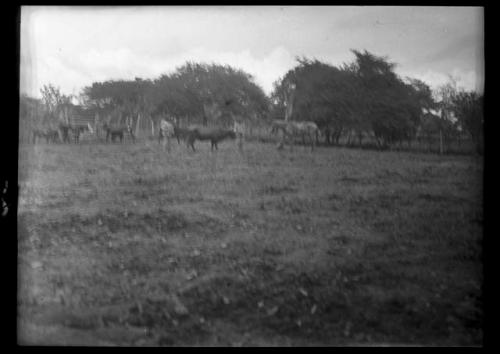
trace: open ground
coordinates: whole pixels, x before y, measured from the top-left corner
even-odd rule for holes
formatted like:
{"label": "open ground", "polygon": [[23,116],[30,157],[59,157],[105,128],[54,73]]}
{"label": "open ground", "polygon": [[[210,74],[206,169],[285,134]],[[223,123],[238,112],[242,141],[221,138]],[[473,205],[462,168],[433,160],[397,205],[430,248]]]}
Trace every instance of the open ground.
{"label": "open ground", "polygon": [[174,143],[170,155],[151,140],[134,143],[112,144],[85,142],[79,145],[43,144],[20,146],[18,231],[19,253],[18,341],[22,344],[211,346],[421,345],[482,345],[482,328],[482,160],[478,157],[318,147],[313,153],[306,147],[278,151],[273,144],[247,143],[241,153],[234,142],[225,141],[212,153],[208,144],[198,143],[196,153]]}

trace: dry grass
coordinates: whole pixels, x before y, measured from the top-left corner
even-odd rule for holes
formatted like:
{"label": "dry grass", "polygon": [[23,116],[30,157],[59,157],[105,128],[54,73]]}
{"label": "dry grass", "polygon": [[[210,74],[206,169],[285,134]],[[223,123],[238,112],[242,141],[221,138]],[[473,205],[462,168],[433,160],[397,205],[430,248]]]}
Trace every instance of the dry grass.
{"label": "dry grass", "polygon": [[155,142],[112,144],[86,143],[79,145],[24,145],[20,147],[19,254],[20,290],[19,295],[20,343],[97,345],[285,345],[371,345],[397,343],[433,345],[482,345],[481,281],[482,203],[482,162],[474,157],[367,151],[338,148],[320,148],[313,153],[303,146],[291,151],[278,151],[272,144],[248,143],[240,154],[234,142],[223,142],[216,153],[209,152],[209,144],[199,143],[196,154],[175,143],[171,155],[161,151]]}

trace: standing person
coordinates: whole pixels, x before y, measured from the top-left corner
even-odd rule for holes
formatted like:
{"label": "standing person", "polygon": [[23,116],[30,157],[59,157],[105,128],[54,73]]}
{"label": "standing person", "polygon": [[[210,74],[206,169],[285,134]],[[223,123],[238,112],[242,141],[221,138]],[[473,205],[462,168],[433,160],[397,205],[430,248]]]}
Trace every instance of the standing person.
{"label": "standing person", "polygon": [[235,133],[238,139],[238,147],[240,151],[242,150],[243,146],[243,141],[244,137],[245,129],[244,123],[234,121],[233,130]]}
{"label": "standing person", "polygon": [[173,124],[165,119],[166,118],[162,118],[160,122],[159,137],[159,144],[163,139],[163,146],[165,150],[165,147],[169,153],[171,150],[171,139],[174,135],[175,133]]}

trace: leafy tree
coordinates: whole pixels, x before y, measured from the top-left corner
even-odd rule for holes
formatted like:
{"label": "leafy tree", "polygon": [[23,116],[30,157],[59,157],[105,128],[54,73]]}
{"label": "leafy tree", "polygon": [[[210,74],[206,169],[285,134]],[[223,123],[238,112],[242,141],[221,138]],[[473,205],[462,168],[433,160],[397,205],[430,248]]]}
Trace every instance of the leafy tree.
{"label": "leafy tree", "polygon": [[373,134],[381,148],[399,142],[412,139],[415,135],[423,113],[435,107],[430,88],[421,81],[412,79],[403,80],[394,73],[395,65],[386,58],[376,56],[366,51],[353,50],[355,57],[354,62],[337,67],[315,60],[304,58],[297,58],[298,65],[292,69],[280,80],[275,83],[271,98],[273,103],[272,114],[275,119],[284,116],[287,84],[294,83],[296,87],[291,120],[313,120],[324,133],[327,143],[338,143],[340,136],[345,133],[356,135],[361,146],[363,136]]}
{"label": "leafy tree", "polygon": [[153,127],[159,117],[166,116],[181,120],[191,116],[191,120],[207,124],[209,120],[218,123],[225,124],[232,121],[235,116],[246,119],[261,119],[267,116],[269,105],[268,99],[260,87],[255,84],[252,77],[243,71],[234,69],[228,66],[200,64],[188,62],[173,73],[163,75],[154,80],[145,80],[137,78],[133,81],[118,80],[114,81],[97,82],[84,89],[82,96],[87,105],[115,111],[115,115],[133,117],[138,119],[142,115],[149,115]]}
{"label": "leafy tree", "polygon": [[134,125],[140,117],[141,114],[148,113],[150,109],[150,105],[147,98],[147,93],[153,83],[149,80],[145,80],[137,77],[135,80],[113,80],[102,82],[95,82],[90,86],[83,89],[82,97],[87,106],[95,108],[102,116],[107,116],[107,120],[119,123],[127,122]]}
{"label": "leafy tree", "polygon": [[474,91],[470,92],[462,91],[457,93],[453,99],[454,105],[454,110],[459,122],[462,124],[469,133],[474,141],[478,152],[482,151],[483,138],[484,134],[483,129],[484,120],[483,109],[483,96]]}
{"label": "leafy tree", "polygon": [[337,141],[350,119],[354,103],[352,98],[354,93],[353,83],[348,73],[330,65],[305,58],[297,58],[298,65],[287,73],[281,80],[275,83],[272,95],[274,119],[284,119],[286,92],[290,83],[295,84],[295,92],[291,120],[308,120],[313,121],[324,131],[328,144],[331,137]]}
{"label": "leafy tree", "polygon": [[45,112],[43,120],[45,124],[54,124],[58,119],[61,120],[68,121],[68,111],[72,104],[73,95],[65,95],[61,93],[59,88],[56,87],[51,84],[47,85],[44,85],[40,90],[42,97],[42,101],[45,107]]}
{"label": "leafy tree", "polygon": [[[445,125],[448,129],[447,135],[459,135],[460,131],[465,131],[470,135],[474,142],[478,152],[481,152],[483,139],[483,96],[475,91],[467,91],[457,87],[457,81],[451,76],[449,82],[439,87],[436,93],[439,99],[438,106],[441,110],[442,119],[446,121]],[[453,129],[449,127],[451,122]]]}
{"label": "leafy tree", "polygon": [[361,119],[364,124],[371,126],[379,147],[386,147],[411,137],[416,131],[421,110],[414,87],[410,84],[406,84],[394,71],[396,64],[388,61],[385,57],[376,56],[366,51],[362,52],[353,49],[356,59],[352,68],[360,82],[359,88],[362,93],[364,102],[362,106]]}
{"label": "leafy tree", "polygon": [[182,109],[189,115],[201,116],[205,124],[208,120],[219,121],[224,124],[231,120],[235,116],[246,119],[263,119],[269,111],[269,103],[268,99],[260,87],[255,84],[252,76],[240,70],[237,70],[229,66],[188,63],[180,68],[169,79],[179,83],[176,87],[180,89],[172,91],[178,96],[184,96],[174,104],[175,98],[171,96],[170,105],[180,104]]}

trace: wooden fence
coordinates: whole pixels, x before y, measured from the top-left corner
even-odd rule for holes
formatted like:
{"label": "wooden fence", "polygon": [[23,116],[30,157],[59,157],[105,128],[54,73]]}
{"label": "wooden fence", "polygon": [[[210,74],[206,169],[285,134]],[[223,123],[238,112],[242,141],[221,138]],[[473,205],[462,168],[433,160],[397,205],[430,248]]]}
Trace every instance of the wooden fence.
{"label": "wooden fence", "polygon": [[[389,150],[418,152],[429,153],[440,153],[440,140],[438,136],[424,137],[408,142],[407,141],[389,147]],[[443,138],[443,153],[448,154],[473,154],[477,152],[476,146],[470,137],[466,136],[451,138]],[[245,141],[277,144],[279,140],[279,136],[274,136],[270,134],[270,128],[266,126],[255,126],[246,128]],[[158,138],[158,122],[155,122],[152,128],[151,121],[148,117],[142,117],[137,127],[134,131],[138,140],[154,140]],[[369,149],[378,149],[375,139],[369,136],[363,137],[361,146],[356,139],[350,139],[346,136],[342,136],[336,146]],[[19,139],[20,143],[25,143],[30,141],[32,128],[27,120],[20,120],[19,131]],[[94,129],[95,127],[94,118],[89,116],[75,116],[72,121],[73,124],[85,125],[89,122]],[[97,129],[93,135],[89,134],[82,136],[82,141],[104,141],[105,134]],[[318,146],[327,146],[323,137],[320,137]],[[294,143],[298,145],[302,144],[302,139],[297,139]]]}

